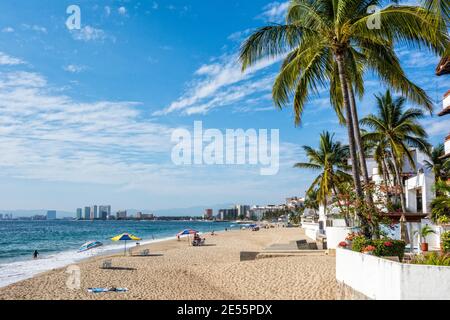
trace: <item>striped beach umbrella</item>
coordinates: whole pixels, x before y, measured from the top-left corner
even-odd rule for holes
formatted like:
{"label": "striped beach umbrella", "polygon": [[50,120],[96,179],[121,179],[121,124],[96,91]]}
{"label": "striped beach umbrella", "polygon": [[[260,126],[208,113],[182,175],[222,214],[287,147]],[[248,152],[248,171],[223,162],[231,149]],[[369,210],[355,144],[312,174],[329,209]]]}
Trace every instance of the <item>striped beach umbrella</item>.
{"label": "striped beach umbrella", "polygon": [[124,234],[119,235],[112,238],[111,240],[114,241],[125,241],[124,255],[126,255],[126,245],[127,241],[138,241],[142,240],[142,239],[134,235],[128,233],[124,233]]}
{"label": "striped beach umbrella", "polygon": [[182,231],[177,234],[178,236],[185,235],[194,235],[200,232],[197,231],[192,229],[186,229]]}
{"label": "striped beach umbrella", "polygon": [[190,246],[190,235],[194,235],[200,232],[197,231],[192,229],[186,229],[184,230],[183,230],[177,234],[177,236],[178,238],[183,235],[187,235],[188,237],[188,243]]}

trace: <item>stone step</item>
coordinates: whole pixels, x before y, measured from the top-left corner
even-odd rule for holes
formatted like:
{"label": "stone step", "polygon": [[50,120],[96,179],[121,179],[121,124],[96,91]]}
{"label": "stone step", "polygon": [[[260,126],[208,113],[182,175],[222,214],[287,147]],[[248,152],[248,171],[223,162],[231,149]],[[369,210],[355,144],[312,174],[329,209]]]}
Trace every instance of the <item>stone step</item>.
{"label": "stone step", "polygon": [[264,252],[260,253],[256,256],[256,260],[261,259],[273,258],[280,257],[288,257],[309,256],[321,256],[325,255],[325,251],[323,250],[299,250],[295,251],[291,251],[269,252]]}

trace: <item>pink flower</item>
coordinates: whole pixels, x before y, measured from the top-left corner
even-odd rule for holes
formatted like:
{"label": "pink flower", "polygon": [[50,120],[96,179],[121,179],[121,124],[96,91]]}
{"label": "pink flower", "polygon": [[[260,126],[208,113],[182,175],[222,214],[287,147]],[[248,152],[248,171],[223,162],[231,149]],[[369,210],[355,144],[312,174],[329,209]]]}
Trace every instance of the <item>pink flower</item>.
{"label": "pink flower", "polygon": [[393,245],[393,243],[388,241],[389,242],[385,242],[384,245],[387,247],[392,247]]}

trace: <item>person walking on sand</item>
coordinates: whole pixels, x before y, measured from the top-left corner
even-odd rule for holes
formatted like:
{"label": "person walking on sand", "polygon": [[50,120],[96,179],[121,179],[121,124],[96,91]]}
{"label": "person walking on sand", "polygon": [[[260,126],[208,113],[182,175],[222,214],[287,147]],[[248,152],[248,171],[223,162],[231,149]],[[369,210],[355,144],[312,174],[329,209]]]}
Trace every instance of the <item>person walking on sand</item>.
{"label": "person walking on sand", "polygon": [[33,254],[33,259],[37,259],[39,254],[37,250],[35,250]]}

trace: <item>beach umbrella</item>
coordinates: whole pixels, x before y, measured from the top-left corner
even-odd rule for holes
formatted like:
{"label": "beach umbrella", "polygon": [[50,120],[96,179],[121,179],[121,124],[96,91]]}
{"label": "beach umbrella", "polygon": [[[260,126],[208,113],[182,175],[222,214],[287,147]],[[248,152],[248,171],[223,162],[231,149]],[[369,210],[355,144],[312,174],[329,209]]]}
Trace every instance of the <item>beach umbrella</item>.
{"label": "beach umbrella", "polygon": [[[401,240],[402,240],[407,244],[411,243],[410,242],[406,221],[407,222],[405,215],[404,214],[401,216],[400,223],[400,232]],[[411,246],[411,253],[413,249]],[[411,245],[412,247],[412,244]]]}
{"label": "beach umbrella", "polygon": [[119,235],[112,238],[111,240],[114,241],[125,241],[124,254],[125,256],[126,254],[126,242],[129,241],[138,241],[142,240],[142,239],[134,235],[128,233],[124,233],[124,234]]}
{"label": "beach umbrella", "polygon": [[177,237],[184,235],[187,235],[188,237],[188,243],[190,243],[190,235],[194,235],[200,232],[197,231],[192,229],[186,229],[184,230],[183,230],[177,234]]}
{"label": "beach umbrella", "polygon": [[190,235],[199,233],[198,231],[191,229],[186,229],[182,231],[177,234],[177,235],[181,236],[182,235]]}
{"label": "beach umbrella", "polygon": [[78,251],[79,253],[88,251],[95,248],[102,246],[104,244],[98,241],[91,241],[84,244],[80,247]]}

